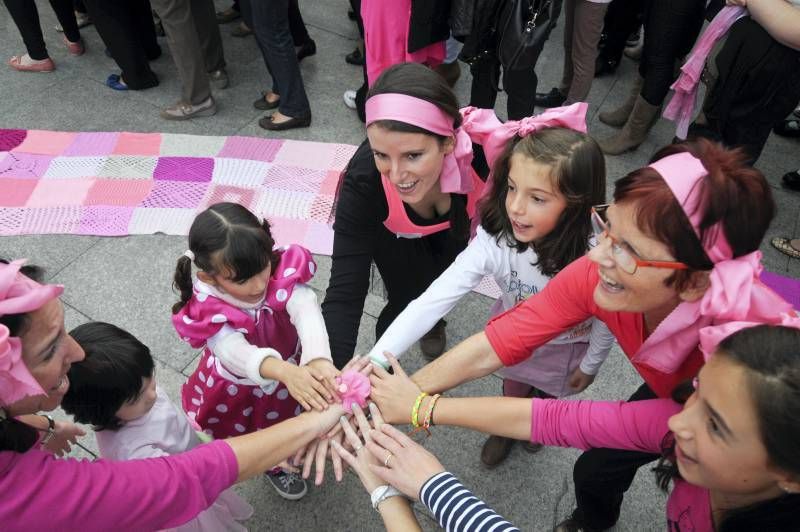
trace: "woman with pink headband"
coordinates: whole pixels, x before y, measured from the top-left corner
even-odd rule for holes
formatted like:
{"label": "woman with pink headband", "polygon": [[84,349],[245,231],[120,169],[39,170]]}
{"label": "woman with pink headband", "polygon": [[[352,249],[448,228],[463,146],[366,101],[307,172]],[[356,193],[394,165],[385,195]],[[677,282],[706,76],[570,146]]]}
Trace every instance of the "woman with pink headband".
{"label": "woman with pink headband", "polygon": [[[633,401],[657,397],[669,397],[677,385],[696,376],[704,361],[700,345],[700,336],[724,334],[726,323],[733,321],[791,325],[800,322],[791,306],[760,282],[760,244],[776,209],[764,175],[744,163],[745,155],[706,141],[665,147],[655,156],[651,165],[632,172],[615,183],[614,204],[595,207],[593,215],[599,245],[556,275],[542,291],[489,322],[484,332],[476,334],[415,374],[412,378],[425,393],[438,393],[526,359],[532,352],[575,324],[594,316],[602,320],[616,337],[622,349],[645,382],[629,399]],[[556,530],[601,530],[611,527],[617,521],[624,492],[628,489],[638,467],[658,457],[652,453],[595,449],[585,452],[576,463],[574,473],[578,508]],[[389,423],[409,422],[412,405],[397,393],[397,379],[373,379],[373,397]]]}
{"label": "woman with pink headband", "polygon": [[[220,493],[235,483],[263,473],[335,425],[344,411],[339,403],[323,412],[306,413],[264,430],[199,446],[185,453],[168,457],[120,462],[58,459],[39,446],[53,438],[53,422],[40,431],[33,427],[32,414],[57,408],[69,388],[68,372],[72,363],[83,359],[84,352],[65,331],[63,307],[59,299],[64,287],[57,285],[43,285],[31,278],[41,274],[37,268],[23,267],[23,260],[0,264],[0,494],[0,522],[4,531],[61,529],[66,530],[151,530],[171,528],[186,522],[211,505]],[[358,370],[363,364],[354,363],[351,367]]]}
{"label": "woman with pink headband", "polygon": [[[335,365],[339,368],[354,355],[361,315],[370,283],[371,263],[375,262],[386,289],[388,301],[377,320],[376,337],[380,337],[395,317],[442,273],[465,247],[469,237],[470,224],[484,183],[471,168],[472,148],[470,137],[461,127],[462,119],[457,100],[447,83],[436,73],[418,63],[404,63],[389,68],[374,82],[366,104],[367,138],[352,157],[340,180],[335,215],[331,278],[322,307]],[[423,353],[430,358],[440,355],[445,345],[444,322],[440,321],[420,342]]]}

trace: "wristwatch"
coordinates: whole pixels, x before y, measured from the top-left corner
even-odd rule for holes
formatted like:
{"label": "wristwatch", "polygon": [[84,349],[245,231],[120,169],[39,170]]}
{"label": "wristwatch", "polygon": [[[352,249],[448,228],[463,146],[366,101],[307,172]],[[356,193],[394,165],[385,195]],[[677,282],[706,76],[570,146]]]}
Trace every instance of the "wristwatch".
{"label": "wristwatch", "polygon": [[52,439],[55,434],[55,422],[51,415],[45,414],[41,414],[48,422],[48,428],[46,429],[46,433],[43,437],[40,442],[41,445],[45,445]]}
{"label": "wristwatch", "polygon": [[391,497],[398,496],[402,496],[402,493],[392,486],[388,485],[381,485],[376,488],[372,491],[371,496],[371,500],[373,508],[378,512],[378,505],[383,501]]}

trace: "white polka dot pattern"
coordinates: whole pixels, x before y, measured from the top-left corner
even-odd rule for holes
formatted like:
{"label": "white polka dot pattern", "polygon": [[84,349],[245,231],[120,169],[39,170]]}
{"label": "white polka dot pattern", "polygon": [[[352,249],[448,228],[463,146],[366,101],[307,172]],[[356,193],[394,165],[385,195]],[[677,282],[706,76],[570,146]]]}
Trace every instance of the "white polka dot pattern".
{"label": "white polka dot pattern", "polygon": [[238,392],[238,388],[235,385],[231,384],[226,389],[227,393],[231,396],[235,396]]}
{"label": "white polka dot pattern", "polygon": [[283,273],[283,278],[288,277],[295,273],[297,271],[296,268],[290,267],[288,268],[286,268]]}
{"label": "white polka dot pattern", "polygon": [[278,290],[277,289],[275,296],[277,300],[277,301],[282,302],[286,301],[288,297],[288,291],[282,288]]}
{"label": "white polka dot pattern", "polygon": [[216,315],[212,316],[211,321],[213,323],[223,323],[227,322],[227,318],[225,315],[221,314],[214,314]]}
{"label": "white polka dot pattern", "polygon": [[228,408],[227,405],[223,404],[219,404],[215,407],[216,411],[217,411],[221,413],[226,413],[228,412]]}

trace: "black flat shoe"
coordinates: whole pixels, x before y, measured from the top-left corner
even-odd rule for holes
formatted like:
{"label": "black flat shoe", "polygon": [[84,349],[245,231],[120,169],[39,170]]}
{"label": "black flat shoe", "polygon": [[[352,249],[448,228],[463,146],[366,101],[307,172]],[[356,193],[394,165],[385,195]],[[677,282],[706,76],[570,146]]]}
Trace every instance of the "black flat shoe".
{"label": "black flat shoe", "polygon": [[609,74],[613,74],[617,69],[619,65],[619,61],[609,59],[605,58],[601,53],[597,57],[595,65],[595,77],[600,77]]}
{"label": "black flat shoe", "polygon": [[540,107],[549,108],[562,106],[566,99],[566,95],[562,94],[558,88],[553,88],[549,93],[535,93],[535,105]]}
{"label": "black flat shoe", "polygon": [[800,119],[786,119],[781,122],[773,127],[773,131],[777,134],[781,136],[792,138],[800,138]]}
{"label": "black flat shoe", "polygon": [[788,189],[800,192],[800,171],[793,171],[785,174],[782,179],[783,186]]}
{"label": "black flat shoe", "polygon": [[270,110],[277,108],[280,104],[280,99],[273,102],[267,101],[265,97],[267,93],[262,93],[261,97],[253,102],[253,108],[263,111]]}
{"label": "black flat shoe", "polygon": [[310,39],[303,44],[295,48],[298,62],[302,61],[306,57],[311,56],[316,54],[317,50],[316,45],[314,40]]}
{"label": "black flat shoe", "polygon": [[352,53],[345,55],[345,61],[349,64],[353,65],[360,66],[365,64],[365,58],[359,48],[356,48]]}
{"label": "black flat shoe", "polygon": [[277,123],[272,121],[273,115],[268,115],[259,120],[259,126],[266,130],[277,131],[289,130],[289,129],[309,127],[311,122],[311,115],[300,118],[292,118],[283,122]]}

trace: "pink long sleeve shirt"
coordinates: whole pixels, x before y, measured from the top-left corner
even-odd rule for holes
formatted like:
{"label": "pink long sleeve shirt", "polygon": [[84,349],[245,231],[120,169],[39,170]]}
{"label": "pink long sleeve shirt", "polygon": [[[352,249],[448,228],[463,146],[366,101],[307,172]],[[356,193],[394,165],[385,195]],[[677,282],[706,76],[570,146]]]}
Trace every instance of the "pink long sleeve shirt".
{"label": "pink long sleeve shirt", "polygon": [[222,491],[234,483],[238,474],[238,463],[230,446],[223,441],[215,441],[182,454],[167,457],[119,462],[100,460],[57,459],[51,454],[38,450],[32,450],[25,453],[0,452],[0,526],[5,532],[39,530],[155,530],[173,527],[186,522],[211,505]]}
{"label": "pink long sleeve shirt", "polygon": [[[667,422],[670,417],[681,410],[682,406],[669,399],[659,399],[631,402],[573,401],[544,399],[532,399],[532,414],[531,441],[547,445],[582,449],[607,448],[640,451],[661,454],[663,441],[669,433]],[[713,532],[709,493],[707,489],[676,479],[667,503],[667,522],[669,531],[692,532]]]}

